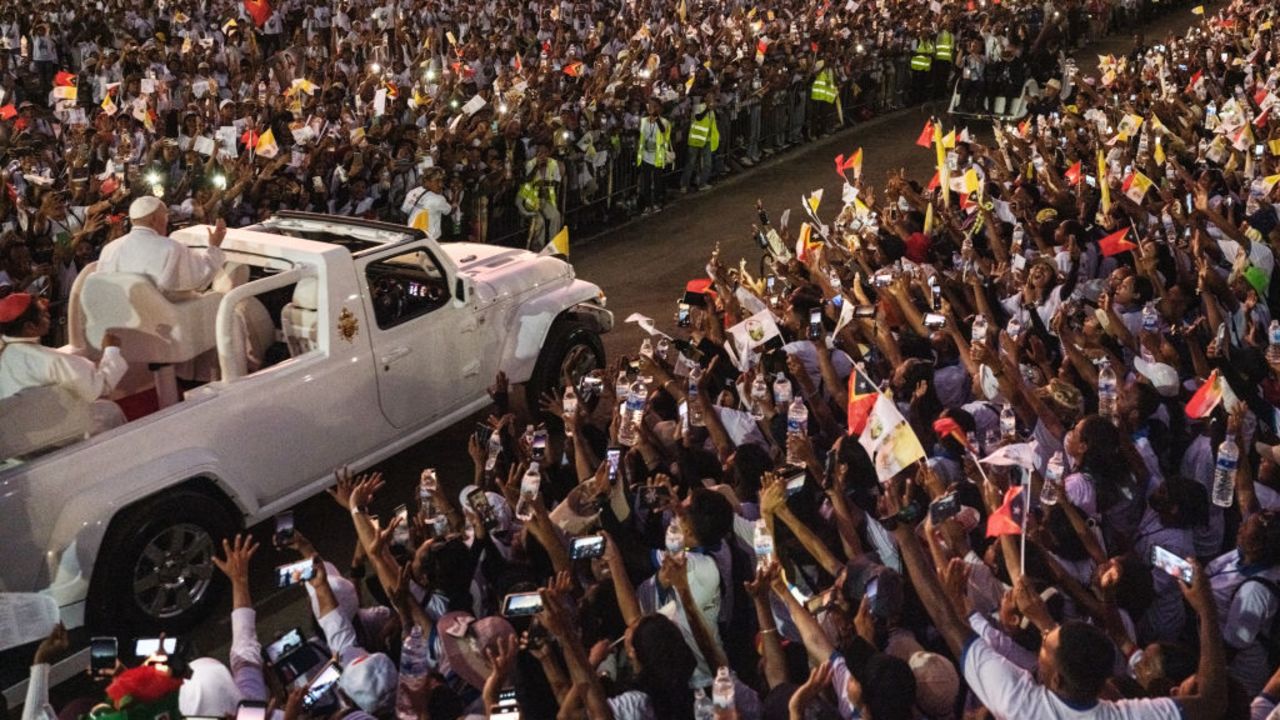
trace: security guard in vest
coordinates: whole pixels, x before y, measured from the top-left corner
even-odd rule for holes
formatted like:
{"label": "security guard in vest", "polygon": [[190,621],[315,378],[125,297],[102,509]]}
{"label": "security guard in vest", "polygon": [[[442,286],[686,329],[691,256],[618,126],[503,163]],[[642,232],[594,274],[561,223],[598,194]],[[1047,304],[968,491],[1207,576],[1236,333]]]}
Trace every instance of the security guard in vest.
{"label": "security guard in vest", "polygon": [[830,116],[833,111],[838,92],[834,74],[831,68],[825,66],[825,61],[820,59],[815,63],[816,73],[810,90],[811,111],[810,115],[811,129],[811,135],[824,134],[829,131],[831,123]]}
{"label": "security guard in vest", "polygon": [[931,71],[935,49],[933,41],[929,38],[926,30],[922,24],[917,31],[916,37],[912,42],[910,66],[911,74],[911,95],[913,103],[920,103],[927,99],[932,80]]}
{"label": "security guard in vest", "polygon": [[673,155],[670,145],[671,123],[661,115],[661,104],[657,99],[651,99],[648,104],[647,112],[640,122],[637,146],[636,165],[639,170],[639,209],[644,213],[660,210],[664,195],[662,180],[662,171],[669,163]]}
{"label": "security guard in vest", "polygon": [[949,82],[954,64],[955,37],[949,28],[949,20],[943,22],[936,36],[935,45],[935,61],[932,68],[933,84],[933,92],[936,97],[949,98]]}
{"label": "security guard in vest", "polygon": [[697,190],[708,189],[711,167],[711,154],[718,150],[720,138],[715,112],[704,102],[698,102],[694,105],[687,137],[688,155],[680,180],[680,193],[686,193],[695,171],[697,172]]}

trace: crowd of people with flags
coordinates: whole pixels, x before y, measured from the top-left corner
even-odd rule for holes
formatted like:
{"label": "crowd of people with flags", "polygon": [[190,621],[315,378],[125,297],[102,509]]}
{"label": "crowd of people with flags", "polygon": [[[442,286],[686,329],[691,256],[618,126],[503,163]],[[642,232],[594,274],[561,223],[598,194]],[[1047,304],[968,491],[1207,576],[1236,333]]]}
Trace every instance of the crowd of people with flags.
{"label": "crowd of people with flags", "polygon": [[[349,512],[359,545],[349,574],[319,556],[300,526],[284,543],[312,562],[307,583],[322,660],[300,680],[262,652],[247,578],[257,544],[247,536],[226,541],[217,563],[233,587],[231,667],[206,658],[191,662],[175,704],[183,715],[230,716],[240,701],[274,703],[289,720],[345,709],[350,717],[826,718],[884,720],[967,718],[1280,718],[1280,315],[1274,244],[1280,240],[1280,9],[1269,3],[1235,0],[1200,16],[1189,32],[1101,59],[1096,73],[1063,68],[1026,121],[981,133],[932,119],[917,138],[937,169],[930,180],[893,172],[878,187],[863,174],[864,150],[834,159],[844,185],[837,204],[818,191],[802,195],[799,213],[754,210],[762,257],[757,267],[713,249],[704,276],[690,280],[671,320],[631,315],[645,338],[635,354],[575,379],[531,408],[521,387],[496,379],[492,420],[470,440],[475,474],[464,484],[424,470],[413,512],[387,512],[401,499],[377,477],[340,473],[333,499]],[[27,713],[53,718],[41,680],[67,639],[58,631],[38,650]]]}

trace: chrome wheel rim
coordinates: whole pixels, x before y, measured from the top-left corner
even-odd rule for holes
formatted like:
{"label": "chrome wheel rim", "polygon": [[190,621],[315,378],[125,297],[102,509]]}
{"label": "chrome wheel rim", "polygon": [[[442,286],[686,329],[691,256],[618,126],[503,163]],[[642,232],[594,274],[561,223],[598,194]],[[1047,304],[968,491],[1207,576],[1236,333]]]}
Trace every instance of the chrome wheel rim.
{"label": "chrome wheel rim", "polygon": [[574,344],[566,354],[561,364],[560,373],[561,378],[567,378],[577,385],[582,378],[600,366],[594,352],[586,344]]}
{"label": "chrome wheel rim", "polygon": [[178,616],[197,604],[206,596],[212,581],[214,542],[211,536],[203,527],[188,523],[182,523],[165,528],[153,536],[144,547],[135,564],[132,580],[135,604],[148,616],[158,619],[166,619]]}

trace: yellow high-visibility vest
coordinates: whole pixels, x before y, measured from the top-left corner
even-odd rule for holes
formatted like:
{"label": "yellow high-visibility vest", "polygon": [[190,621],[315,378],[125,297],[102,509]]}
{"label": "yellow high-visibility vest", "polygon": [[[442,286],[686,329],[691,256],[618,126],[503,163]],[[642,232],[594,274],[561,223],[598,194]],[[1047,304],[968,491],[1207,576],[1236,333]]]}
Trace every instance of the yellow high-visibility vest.
{"label": "yellow high-visibility vest", "polygon": [[935,50],[933,43],[927,40],[917,40],[915,43],[914,53],[910,62],[910,69],[913,71],[929,71],[931,68],[933,57]]}
{"label": "yellow high-visibility vest", "polygon": [[707,111],[701,120],[692,121],[687,140],[689,147],[697,148],[702,147],[710,143],[710,148],[712,152],[718,151],[719,139],[718,125],[713,112]]}
{"label": "yellow high-visibility vest", "polygon": [[813,82],[811,89],[811,99],[817,102],[834,103],[837,95],[837,91],[835,85],[832,71],[828,68],[824,68],[823,70],[819,71]]}
{"label": "yellow high-visibility vest", "polygon": [[519,201],[528,212],[538,212],[541,203],[536,185],[533,181],[526,181],[519,186],[517,195],[518,203]]}
{"label": "yellow high-visibility vest", "polygon": [[949,63],[953,58],[954,36],[950,31],[944,29],[939,31],[936,38],[935,55],[937,59],[943,60]]}
{"label": "yellow high-visibility vest", "polygon": [[669,123],[660,118],[656,121],[651,121],[647,116],[640,119],[640,137],[637,145],[636,166],[643,164],[644,148],[644,141],[648,128],[652,125],[656,125],[655,138],[656,146],[654,154],[654,165],[658,168],[665,167],[666,163],[671,131]]}

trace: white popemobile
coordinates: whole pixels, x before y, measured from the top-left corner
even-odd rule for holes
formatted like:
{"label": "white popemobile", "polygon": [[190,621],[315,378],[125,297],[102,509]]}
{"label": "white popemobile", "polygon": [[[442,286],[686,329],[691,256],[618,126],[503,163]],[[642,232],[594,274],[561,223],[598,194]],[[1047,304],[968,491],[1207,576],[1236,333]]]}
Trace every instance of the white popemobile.
{"label": "white popemobile", "polygon": [[[282,213],[258,225],[229,231],[222,245],[229,260],[210,292],[188,297],[166,297],[139,275],[82,272],[71,293],[68,326],[73,351],[97,359],[106,331],[118,336],[131,369],[113,397],[147,398],[152,411],[112,430],[87,438],[84,408],[54,387],[31,389],[0,402],[0,594],[40,592],[53,597],[67,626],[178,628],[191,625],[211,603],[216,540],[285,509],[331,485],[335,466],[367,467],[437,432],[489,403],[485,388],[499,370],[535,394],[604,364],[601,336],[614,322],[598,286],[575,278],[572,266],[558,258],[495,246],[465,243],[437,244],[413,228],[324,215]],[[189,246],[204,246],[208,230],[201,226],[175,231],[171,237]],[[179,398],[175,376],[205,380]]]}

